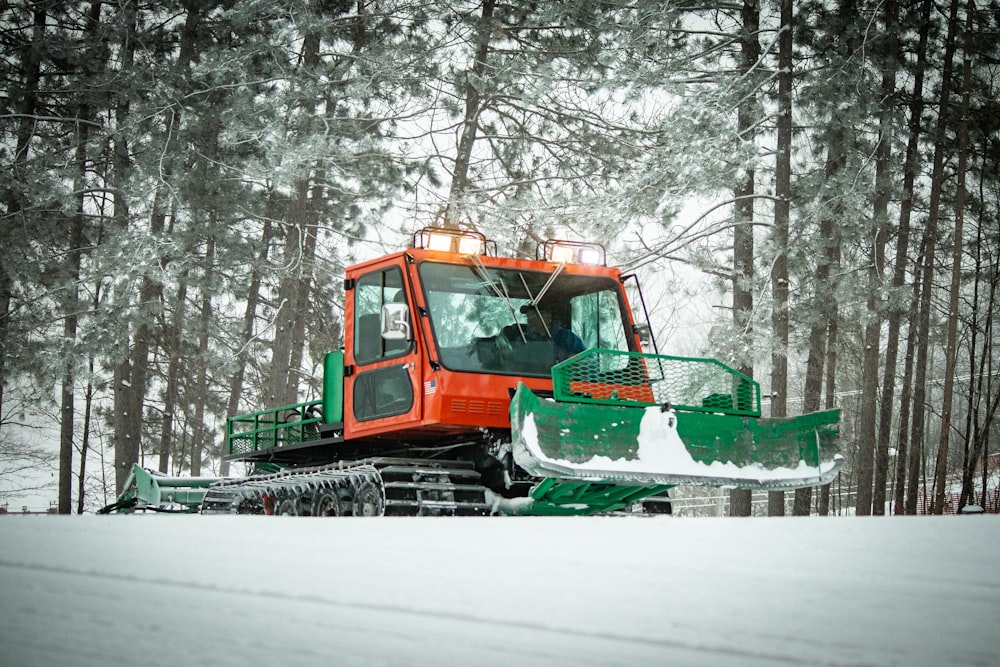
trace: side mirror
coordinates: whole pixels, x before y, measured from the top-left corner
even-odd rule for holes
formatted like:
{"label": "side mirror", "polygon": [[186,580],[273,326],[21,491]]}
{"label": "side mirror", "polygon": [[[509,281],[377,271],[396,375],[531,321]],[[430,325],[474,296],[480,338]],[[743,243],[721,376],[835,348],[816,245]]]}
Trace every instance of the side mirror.
{"label": "side mirror", "polygon": [[380,325],[382,338],[386,340],[409,340],[410,336],[410,331],[409,310],[407,304],[403,303],[387,303],[382,306]]}
{"label": "side mirror", "polygon": [[634,324],[633,329],[634,333],[638,335],[641,344],[644,349],[648,349],[652,340],[650,325],[644,323],[642,324]]}

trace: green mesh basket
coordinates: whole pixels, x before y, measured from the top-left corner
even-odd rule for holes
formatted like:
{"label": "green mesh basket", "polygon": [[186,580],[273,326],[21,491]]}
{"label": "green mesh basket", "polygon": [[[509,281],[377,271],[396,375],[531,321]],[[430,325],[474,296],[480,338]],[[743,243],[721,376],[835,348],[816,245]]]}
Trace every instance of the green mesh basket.
{"label": "green mesh basket", "polygon": [[632,406],[669,404],[677,410],[731,414],[760,417],[760,386],[754,380],[714,359],[691,358],[597,349],[591,349],[552,367],[552,374],[555,400]]}
{"label": "green mesh basket", "polygon": [[247,437],[231,437],[228,441],[228,454],[246,454],[254,451],[255,442],[253,438]]}
{"label": "green mesh basket", "polygon": [[315,416],[321,408],[322,401],[310,401],[228,418],[226,433],[227,454],[231,456],[246,454],[282,447],[283,445],[310,441],[320,438],[319,428],[321,419]]}

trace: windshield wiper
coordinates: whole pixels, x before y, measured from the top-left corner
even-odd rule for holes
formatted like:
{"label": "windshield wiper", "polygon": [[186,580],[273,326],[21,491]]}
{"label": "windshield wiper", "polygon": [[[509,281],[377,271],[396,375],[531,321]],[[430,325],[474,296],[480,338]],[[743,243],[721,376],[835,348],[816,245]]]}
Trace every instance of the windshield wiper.
{"label": "windshield wiper", "polygon": [[509,309],[513,321],[517,326],[523,341],[526,341],[526,337],[518,320],[516,314],[516,310],[512,301],[509,296],[506,286],[501,277],[499,285],[490,275],[489,271],[478,255],[471,255],[470,258],[477,273],[483,282],[487,284],[497,296],[501,298]]}
{"label": "windshield wiper", "polygon": [[551,332],[540,312],[537,304],[541,301],[558,276],[566,266],[566,262],[560,262],[536,296],[533,296],[522,274],[519,275],[525,290],[531,300],[528,305],[534,309],[546,333],[546,337],[551,337]]}
{"label": "windshield wiper", "polygon": [[[517,318],[517,313],[502,277],[498,281],[489,276],[489,271],[478,255],[469,255],[476,271],[484,283],[490,286],[494,293],[504,301],[508,308],[522,338],[526,343],[526,337],[520,322]],[[557,278],[566,267],[566,262],[560,262],[549,276],[547,280],[537,294],[533,295],[522,272],[518,272],[518,276],[529,299],[528,306],[534,309],[548,337],[551,337],[551,332],[541,315],[538,304],[547,293]]]}

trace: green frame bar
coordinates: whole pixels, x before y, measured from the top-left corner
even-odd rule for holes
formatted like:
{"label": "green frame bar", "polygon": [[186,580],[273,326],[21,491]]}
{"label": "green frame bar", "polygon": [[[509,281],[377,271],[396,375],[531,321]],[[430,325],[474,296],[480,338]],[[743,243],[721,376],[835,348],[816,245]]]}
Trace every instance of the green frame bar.
{"label": "green frame bar", "polygon": [[[227,418],[226,429],[226,455],[236,455],[278,448],[286,444],[304,442],[319,438],[319,424],[323,421],[322,417],[306,417],[315,408],[315,414],[322,414],[322,400],[313,400]],[[289,413],[296,414],[299,418],[288,422]]]}
{"label": "green frame bar", "polygon": [[123,490],[117,498],[117,512],[122,513],[148,509],[161,511],[166,506],[183,506],[185,512],[197,513],[209,487],[223,478],[212,477],[171,477],[155,471],[145,469],[138,464],[134,464],[123,486]]}

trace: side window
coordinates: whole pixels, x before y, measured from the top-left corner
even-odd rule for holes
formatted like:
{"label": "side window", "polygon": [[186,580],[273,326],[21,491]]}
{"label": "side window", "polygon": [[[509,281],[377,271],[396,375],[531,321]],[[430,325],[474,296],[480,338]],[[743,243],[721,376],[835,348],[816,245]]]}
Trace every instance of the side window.
{"label": "side window", "polygon": [[621,351],[628,351],[628,340],[626,336],[617,294],[609,289],[573,297],[570,301],[571,309],[571,329],[579,335],[588,349],[598,348]]}
{"label": "side window", "polygon": [[380,318],[383,304],[393,302],[406,302],[401,271],[397,266],[363,275],[358,281],[355,288],[354,354],[357,364],[365,364],[404,354],[409,350],[410,342],[401,340],[384,340],[381,335]]}
{"label": "side window", "polygon": [[[582,339],[587,349],[598,348],[625,352],[629,350],[628,339],[626,335],[618,296],[614,291],[603,290],[576,296],[570,300],[572,324],[572,328]],[[599,372],[621,371],[628,362],[628,357],[601,355]]]}
{"label": "side window", "polygon": [[363,421],[407,413],[413,408],[414,396],[410,377],[404,365],[391,365],[358,374],[354,387],[354,412],[356,420]]}

